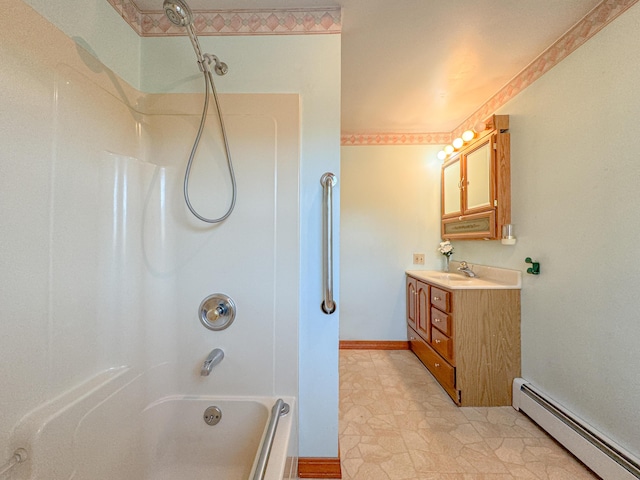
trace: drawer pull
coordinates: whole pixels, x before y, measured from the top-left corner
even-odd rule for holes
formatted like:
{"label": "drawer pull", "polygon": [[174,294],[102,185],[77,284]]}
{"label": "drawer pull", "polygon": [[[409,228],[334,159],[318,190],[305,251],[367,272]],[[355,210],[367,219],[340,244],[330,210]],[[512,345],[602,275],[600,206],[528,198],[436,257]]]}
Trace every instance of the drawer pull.
{"label": "drawer pull", "polygon": [[440,344],[441,342],[441,340],[440,339],[436,339],[435,342],[436,344]]}
{"label": "drawer pull", "polygon": [[412,336],[411,335],[410,340],[415,340],[415,338],[416,337]]}
{"label": "drawer pull", "polygon": [[435,363],[434,366],[435,368],[439,368],[441,366],[440,363]]}
{"label": "drawer pull", "polygon": [[441,299],[440,297],[434,296],[433,299],[434,302],[440,301]]}
{"label": "drawer pull", "polygon": [[437,318],[435,318],[434,321],[436,323],[440,323],[441,321],[441,319]]}

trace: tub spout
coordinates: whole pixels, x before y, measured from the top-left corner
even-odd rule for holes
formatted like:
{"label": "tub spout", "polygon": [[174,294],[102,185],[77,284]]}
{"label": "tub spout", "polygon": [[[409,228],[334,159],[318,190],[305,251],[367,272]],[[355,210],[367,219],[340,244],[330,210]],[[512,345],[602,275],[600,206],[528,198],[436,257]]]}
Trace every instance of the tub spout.
{"label": "tub spout", "polygon": [[211,372],[213,368],[223,360],[224,356],[224,351],[218,348],[212,350],[204,362],[202,366],[201,373],[202,376],[208,376]]}

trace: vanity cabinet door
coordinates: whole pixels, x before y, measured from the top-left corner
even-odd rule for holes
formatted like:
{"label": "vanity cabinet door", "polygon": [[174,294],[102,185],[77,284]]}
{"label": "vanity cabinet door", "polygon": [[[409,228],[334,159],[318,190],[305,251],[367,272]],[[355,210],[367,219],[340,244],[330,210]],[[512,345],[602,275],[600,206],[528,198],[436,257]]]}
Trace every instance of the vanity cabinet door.
{"label": "vanity cabinet door", "polygon": [[407,323],[409,327],[420,335],[425,341],[429,341],[431,337],[430,330],[430,322],[429,318],[430,314],[430,286],[412,277],[407,276],[406,287]]}
{"label": "vanity cabinet door", "polygon": [[428,342],[431,337],[429,318],[430,302],[429,303],[430,286],[424,282],[417,281],[417,307],[418,311],[417,316],[417,326],[416,330],[418,334]]}
{"label": "vanity cabinet door", "polygon": [[417,319],[417,280],[411,277],[407,277],[406,292],[407,320],[408,325],[414,330],[417,330],[417,325],[416,327]]}

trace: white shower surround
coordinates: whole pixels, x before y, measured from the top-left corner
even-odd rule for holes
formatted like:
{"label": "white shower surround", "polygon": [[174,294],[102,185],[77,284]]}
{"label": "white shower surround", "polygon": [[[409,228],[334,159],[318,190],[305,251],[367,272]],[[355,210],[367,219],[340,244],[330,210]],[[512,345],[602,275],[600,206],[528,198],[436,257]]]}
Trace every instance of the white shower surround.
{"label": "white shower surround", "polygon": [[[146,95],[137,93],[89,56],[78,56],[69,39],[62,40],[43,23],[43,35],[53,34],[54,48],[71,54],[40,59],[31,48],[39,41],[23,42],[10,30],[3,39],[5,92],[2,121],[9,157],[2,167],[3,252],[0,258],[6,274],[2,278],[2,376],[0,450],[8,458],[18,443],[29,451],[39,428],[31,422],[40,407],[54,404],[53,418],[70,407],[56,401],[97,375],[123,368],[134,378],[154,378],[153,385],[141,380],[136,387],[141,395],[124,398],[124,405],[147,404],[168,395],[207,396],[298,397],[298,301],[299,261],[298,188],[299,166],[299,96],[295,94],[221,95],[241,193],[233,216],[217,228],[200,224],[187,211],[182,198],[182,174],[199,119],[202,95]],[[218,145],[214,114],[199,153],[192,191],[193,201],[206,210],[210,201],[221,202],[227,199],[224,157],[209,158]],[[238,316],[230,329],[215,333],[201,326],[196,312],[202,298],[219,290],[231,295],[238,306]],[[199,376],[202,362],[212,348],[224,348],[225,360],[207,377]],[[71,420],[51,430],[60,435],[49,439],[53,446],[64,444],[80,424]],[[57,461],[55,456],[36,456],[15,468],[15,478],[25,478],[38,461]],[[121,441],[116,430],[107,428],[113,419],[105,415],[102,427],[88,433],[97,437],[107,432],[111,442]],[[297,436],[294,428],[289,456],[297,456]],[[89,410],[99,412],[100,399]]]}
{"label": "white shower surround", "polygon": [[[102,118],[114,145],[100,154],[102,165],[134,165],[151,152],[149,142],[140,136],[145,129],[135,111],[143,109],[145,95],[132,89],[92,54],[122,73],[119,65],[125,56],[137,62],[142,48],[153,62],[163,47],[150,41],[143,49],[138,40],[114,33],[107,27],[121,23],[112,8],[103,13],[100,0],[73,6],[84,21],[62,26],[69,38],[23,3],[2,1],[5,12],[16,20],[2,32],[2,83],[4,90],[0,118],[8,161],[1,162],[2,184],[3,248],[0,257],[4,272],[1,350],[6,361],[0,368],[3,380],[10,386],[0,394],[3,416],[0,420],[0,449],[9,459],[11,430],[25,414],[112,364],[114,356],[119,359],[168,357],[192,369],[191,361],[201,353],[173,351],[175,331],[158,328],[169,317],[176,319],[175,328],[182,327],[183,311],[191,315],[193,306],[172,304],[170,294],[177,283],[176,278],[158,277],[154,287],[141,287],[144,274],[124,256],[124,267],[133,274],[126,282],[115,276],[83,283],[83,270],[66,269],[49,250],[56,241],[70,260],[88,259],[93,269],[105,268],[110,258],[99,258],[91,248],[74,249],[75,239],[56,224],[60,227],[74,215],[50,209],[55,191],[63,201],[67,185],[53,183],[54,172],[63,173],[53,154],[60,149],[53,127],[59,115],[53,107],[55,77],[64,64],[102,87],[106,95],[134,108],[100,109],[91,93],[70,117],[74,123],[60,132],[67,137],[82,136],[85,124],[93,133],[92,123]],[[279,322],[273,335],[277,344],[269,361],[274,368],[271,383],[277,391],[298,383],[290,369],[276,368],[289,362],[305,381],[299,392],[307,414],[300,435],[308,456],[337,456],[337,313],[326,319],[314,301],[320,289],[320,225],[313,220],[320,217],[320,175],[327,170],[339,171],[339,36],[282,39],[225,39],[223,48],[236,58],[230,84],[218,85],[220,91],[267,92],[299,92],[304,108],[299,107],[301,130],[296,150],[303,168],[289,185],[296,189],[296,202],[280,202],[281,215],[296,217],[295,240],[304,239],[299,247],[292,243],[281,248],[290,262],[301,253],[304,259],[291,274],[300,284],[295,295],[286,283],[280,283],[273,294],[288,297],[288,305],[300,309],[300,346],[298,350],[298,330]],[[202,91],[198,73],[190,74],[165,56],[160,89],[145,87],[147,91]],[[148,243],[145,248],[156,265],[175,260],[163,253],[164,245],[174,249],[176,237],[167,235],[154,246]],[[150,81],[158,72],[139,63],[123,72],[133,85]],[[142,292],[157,302],[144,305],[152,325],[129,321],[141,312],[134,299]],[[277,67],[283,49],[289,52],[289,59],[316,59],[301,70],[295,62]],[[87,215],[80,214],[77,220],[84,220],[83,233],[106,241]],[[115,286],[92,308],[96,293],[102,284]],[[119,324],[98,321],[116,310],[123,318]],[[122,247],[129,252],[143,239],[130,236]],[[88,190],[81,203],[89,209],[97,192]],[[165,343],[169,349],[140,348],[140,337],[149,345]],[[233,355],[220,365],[219,376],[235,361]],[[81,176],[71,190],[86,182]],[[185,59],[183,64],[193,67],[193,62]],[[54,281],[67,278],[69,284]],[[148,215],[160,215],[148,209]],[[88,112],[89,121],[81,119]]]}

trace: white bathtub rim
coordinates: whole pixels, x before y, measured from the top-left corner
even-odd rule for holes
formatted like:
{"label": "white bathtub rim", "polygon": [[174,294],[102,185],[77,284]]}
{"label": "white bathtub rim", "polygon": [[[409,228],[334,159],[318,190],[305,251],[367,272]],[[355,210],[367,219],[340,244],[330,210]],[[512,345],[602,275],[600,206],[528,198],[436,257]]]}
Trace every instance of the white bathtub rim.
{"label": "white bathtub rim", "polygon": [[281,398],[287,404],[295,406],[295,397],[279,396],[273,396],[233,395],[209,395],[187,394],[170,394],[152,401],[144,408],[143,412],[148,410],[157,405],[168,402],[175,401],[209,401],[213,402],[217,401],[240,402],[246,401],[259,403],[267,407],[270,412],[277,399]]}

